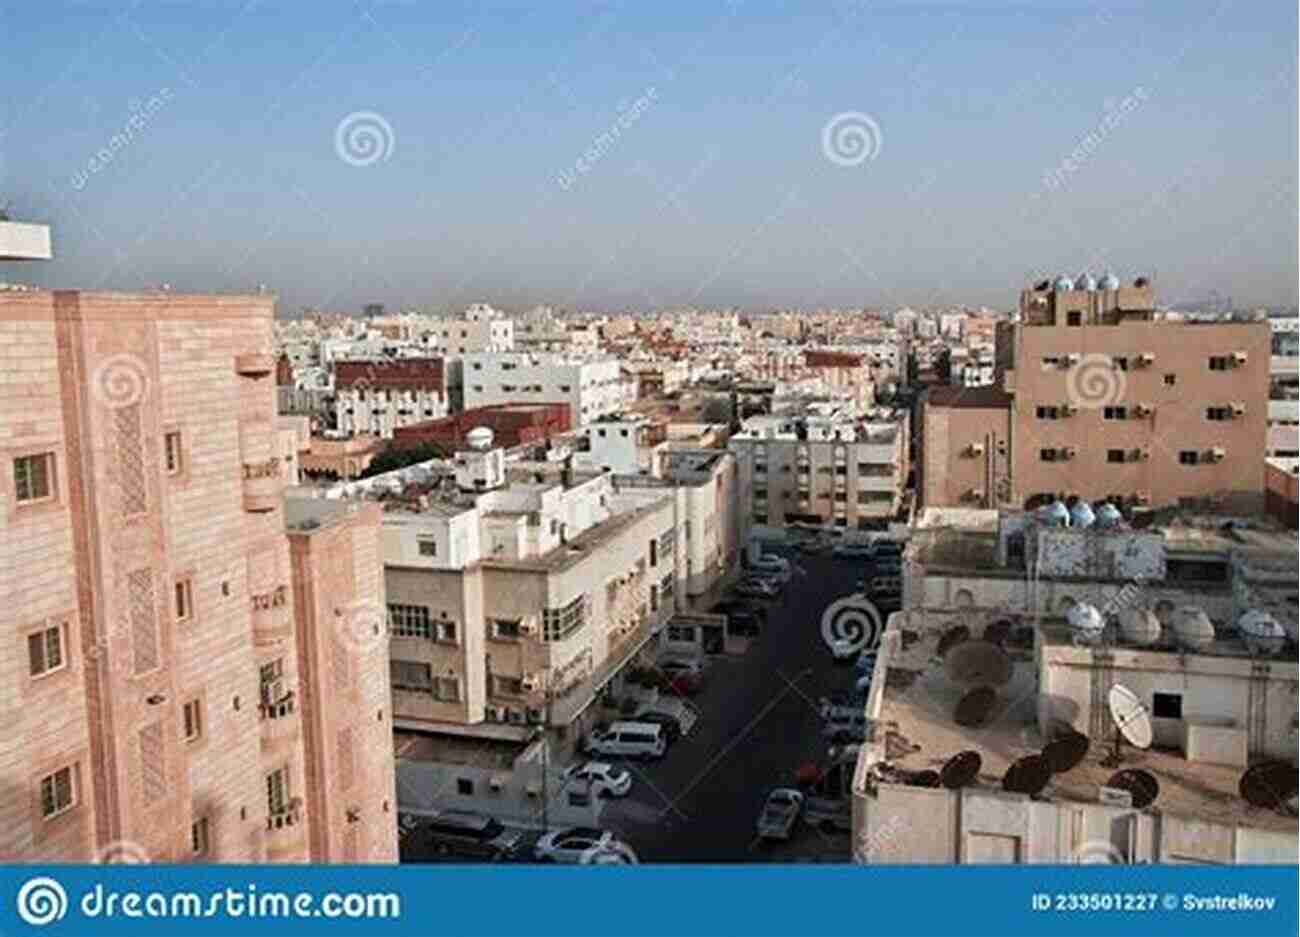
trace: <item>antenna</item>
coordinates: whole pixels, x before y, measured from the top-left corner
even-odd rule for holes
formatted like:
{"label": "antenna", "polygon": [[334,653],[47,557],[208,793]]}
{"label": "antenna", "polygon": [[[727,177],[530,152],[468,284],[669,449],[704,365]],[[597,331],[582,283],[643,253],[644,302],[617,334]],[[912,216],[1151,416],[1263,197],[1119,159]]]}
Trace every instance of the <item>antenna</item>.
{"label": "antenna", "polygon": [[1155,802],[1159,794],[1159,784],[1153,773],[1140,769],[1126,769],[1117,772],[1111,776],[1107,783],[1108,787],[1126,791],[1131,795],[1131,801],[1133,809],[1142,809]]}
{"label": "antenna", "polygon": [[944,764],[939,773],[942,786],[947,789],[954,790],[968,786],[978,776],[982,763],[982,758],[978,752],[971,750],[967,750],[950,757]]}
{"label": "antenna", "polygon": [[1113,752],[1101,763],[1109,767],[1116,766],[1122,762],[1121,751],[1122,740],[1126,740],[1137,749],[1148,749],[1153,741],[1153,732],[1149,712],[1136,695],[1125,686],[1117,684],[1111,688],[1108,697],[1108,706],[1112,720],[1116,728],[1115,742]]}

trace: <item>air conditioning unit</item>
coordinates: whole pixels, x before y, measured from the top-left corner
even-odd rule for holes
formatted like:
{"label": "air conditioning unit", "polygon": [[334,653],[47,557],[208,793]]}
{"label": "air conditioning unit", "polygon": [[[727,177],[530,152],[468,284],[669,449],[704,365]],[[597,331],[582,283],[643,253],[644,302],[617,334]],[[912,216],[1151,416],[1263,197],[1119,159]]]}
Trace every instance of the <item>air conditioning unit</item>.
{"label": "air conditioning unit", "polygon": [[537,674],[530,673],[523,676],[521,681],[521,685],[524,691],[529,693],[534,692],[540,688],[541,682]]}
{"label": "air conditioning unit", "polygon": [[1155,363],[1155,354],[1150,352],[1143,352],[1136,356],[1136,361],[1139,366],[1149,366]]}
{"label": "air conditioning unit", "polygon": [[498,774],[499,775],[492,775],[489,779],[489,786],[491,790],[500,791],[504,786],[504,777]]}
{"label": "air conditioning unit", "polygon": [[1133,496],[1133,503],[1140,505],[1146,505],[1150,503],[1151,499],[1149,493],[1144,491],[1138,491]]}
{"label": "air conditioning unit", "polygon": [[968,455],[974,457],[983,456],[985,449],[983,443],[976,442],[970,444],[966,450]]}
{"label": "air conditioning unit", "polygon": [[1233,363],[1238,366],[1245,364],[1248,360],[1248,354],[1244,351],[1234,351],[1231,356]]}
{"label": "air conditioning unit", "polygon": [[1222,461],[1226,456],[1226,450],[1222,447],[1212,447],[1208,452],[1211,461]]}
{"label": "air conditioning unit", "polygon": [[529,725],[537,725],[543,723],[544,715],[542,709],[530,707],[526,712],[526,720]]}
{"label": "air conditioning unit", "polygon": [[288,695],[287,686],[283,679],[279,679],[263,684],[261,689],[262,693],[262,704],[269,706],[274,705],[282,701]]}
{"label": "air conditioning unit", "polygon": [[1110,787],[1102,785],[1098,790],[1098,799],[1101,804],[1113,807],[1132,808],[1132,793],[1124,789]]}
{"label": "air conditioning unit", "polygon": [[1239,417],[1244,415],[1246,411],[1246,406],[1244,402],[1232,402],[1230,405],[1231,410],[1234,417]]}
{"label": "air conditioning unit", "polygon": [[1075,416],[1078,412],[1078,407],[1073,403],[1067,402],[1059,406],[1059,410],[1066,416]]}
{"label": "air conditioning unit", "polygon": [[1061,455],[1064,459],[1069,460],[1075,458],[1077,454],[1077,449],[1074,447],[1065,447],[1059,451]]}
{"label": "air conditioning unit", "polygon": [[979,488],[970,488],[966,493],[968,500],[982,500],[985,493],[983,489]]}
{"label": "air conditioning unit", "polygon": [[512,724],[523,724],[525,721],[525,716],[522,711],[515,709],[507,709],[507,721]]}
{"label": "air conditioning unit", "polygon": [[1149,461],[1150,457],[1150,450],[1148,449],[1139,448],[1130,451],[1130,461]]}
{"label": "air conditioning unit", "polygon": [[1149,416],[1154,412],[1154,408],[1152,404],[1144,402],[1140,402],[1134,405],[1134,411],[1137,416],[1142,417]]}
{"label": "air conditioning unit", "polygon": [[520,634],[526,636],[533,636],[537,634],[538,628],[535,622],[529,621],[522,621],[519,627]]}
{"label": "air conditioning unit", "polygon": [[1077,365],[1080,361],[1080,355],[1077,353],[1068,353],[1061,358],[1062,362],[1067,366]]}

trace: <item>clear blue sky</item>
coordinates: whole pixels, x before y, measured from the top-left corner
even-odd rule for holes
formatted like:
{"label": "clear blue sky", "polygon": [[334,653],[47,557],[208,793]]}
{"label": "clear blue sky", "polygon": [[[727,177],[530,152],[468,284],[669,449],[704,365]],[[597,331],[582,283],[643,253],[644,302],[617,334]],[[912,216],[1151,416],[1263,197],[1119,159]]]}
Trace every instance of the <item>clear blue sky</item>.
{"label": "clear blue sky", "polygon": [[[129,288],[167,282],[184,291],[271,287],[289,314],[308,304],[350,310],[365,302],[454,306],[480,298],[507,307],[543,302],[574,308],[639,308],[684,303],[769,307],[968,301],[1009,308],[1020,285],[1036,271],[1154,273],[1163,300],[1232,295],[1239,305],[1297,302],[1296,3],[1059,3],[691,2],[506,5],[377,0],[369,3],[0,0],[5,55],[0,74],[0,193],[16,215],[52,223],[58,258],[45,266],[0,264],[0,277],[63,287]],[[386,159],[353,166],[336,152],[335,128],[356,112],[377,112],[393,131]],[[870,115],[869,159],[842,167],[823,152],[823,127],[845,111]]]}

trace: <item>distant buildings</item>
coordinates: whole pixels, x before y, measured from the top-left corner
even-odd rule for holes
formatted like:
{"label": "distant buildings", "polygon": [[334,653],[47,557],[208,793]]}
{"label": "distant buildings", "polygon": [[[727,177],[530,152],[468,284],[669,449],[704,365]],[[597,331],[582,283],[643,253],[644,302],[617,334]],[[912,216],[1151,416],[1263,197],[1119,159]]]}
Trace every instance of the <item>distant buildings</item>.
{"label": "distant buildings", "polygon": [[635,399],[635,383],[623,377],[618,360],[613,358],[572,357],[548,354],[482,354],[466,354],[463,359],[463,404],[466,409],[516,403],[559,403],[568,404],[571,424],[576,427],[621,410]]}
{"label": "distant buildings", "polygon": [[443,358],[403,358],[371,361],[343,360],[336,362],[334,369],[334,401],[335,423],[339,431],[347,435],[367,434],[386,439],[392,438],[395,429],[444,417],[449,413],[449,371]]}

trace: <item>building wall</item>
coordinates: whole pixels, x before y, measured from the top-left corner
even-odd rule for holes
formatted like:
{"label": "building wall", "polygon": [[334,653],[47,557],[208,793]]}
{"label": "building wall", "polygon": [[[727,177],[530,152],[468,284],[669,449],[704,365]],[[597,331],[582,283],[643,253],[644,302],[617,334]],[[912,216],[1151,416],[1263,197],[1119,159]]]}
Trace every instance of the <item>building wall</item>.
{"label": "building wall", "polygon": [[431,441],[454,447],[464,444],[466,434],[474,428],[485,426],[493,430],[495,445],[509,449],[522,444],[539,442],[568,431],[570,427],[568,404],[557,403],[519,406],[502,405],[476,408],[447,416],[439,420],[395,428],[393,435],[394,441],[401,444],[414,444]]}
{"label": "building wall", "polygon": [[507,403],[568,403],[571,423],[575,428],[602,416],[617,413],[635,396],[635,385],[622,379],[619,362],[614,359],[571,360],[545,356],[483,354],[466,356],[464,368],[464,409]]}
{"label": "building wall", "polygon": [[918,484],[922,506],[967,505],[973,508],[998,504],[998,483],[1007,475],[1009,436],[1009,411],[1004,408],[988,408],[931,406],[923,401],[921,408],[921,437],[919,457]]}

